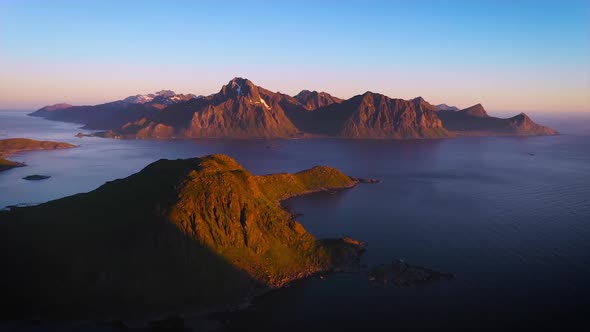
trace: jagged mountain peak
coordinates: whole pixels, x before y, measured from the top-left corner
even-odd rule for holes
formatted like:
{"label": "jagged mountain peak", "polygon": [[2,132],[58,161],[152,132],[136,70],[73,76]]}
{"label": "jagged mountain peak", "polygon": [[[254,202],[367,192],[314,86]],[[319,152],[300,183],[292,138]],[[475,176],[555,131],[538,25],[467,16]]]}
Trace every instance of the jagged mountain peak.
{"label": "jagged mountain peak", "polygon": [[436,107],[431,104],[424,99],[424,98],[420,96],[411,100],[414,104],[416,108],[423,109],[427,109],[436,110]]}
{"label": "jagged mountain peak", "polygon": [[528,115],[526,113],[522,112],[517,115],[511,118],[512,119],[522,123],[532,122],[532,121]]}
{"label": "jagged mountain peak", "polygon": [[235,98],[246,97],[253,100],[260,100],[260,95],[257,86],[249,80],[244,78],[239,77],[235,77],[222,87],[219,93],[220,94],[228,98]]}
{"label": "jagged mountain peak", "polygon": [[303,107],[309,111],[316,110],[323,107],[336,103],[343,102],[340,98],[335,97],[325,92],[312,91],[308,90],[303,90],[294,97],[297,101],[303,105]]}
{"label": "jagged mountain peak", "polygon": [[360,106],[364,105],[364,106],[384,104],[390,104],[394,100],[385,95],[378,93],[368,91],[362,94],[357,95],[349,99],[342,102],[343,105],[355,105],[354,107]]}
{"label": "jagged mountain peak", "polygon": [[302,90],[297,94],[294,96],[295,98],[308,96],[310,94],[314,92],[318,93],[316,92],[318,91],[313,90],[315,91],[312,91],[305,89],[303,90]]}
{"label": "jagged mountain peak", "polygon": [[369,91],[367,91],[363,93],[363,94],[355,96],[348,100],[357,100],[362,102],[363,101],[367,101],[371,100],[377,96],[380,96],[380,94]]}
{"label": "jagged mountain peak", "polygon": [[301,91],[296,95],[293,97],[298,98],[305,98],[311,96],[328,96],[332,97],[330,94],[322,91],[313,90],[313,91],[305,89]]}

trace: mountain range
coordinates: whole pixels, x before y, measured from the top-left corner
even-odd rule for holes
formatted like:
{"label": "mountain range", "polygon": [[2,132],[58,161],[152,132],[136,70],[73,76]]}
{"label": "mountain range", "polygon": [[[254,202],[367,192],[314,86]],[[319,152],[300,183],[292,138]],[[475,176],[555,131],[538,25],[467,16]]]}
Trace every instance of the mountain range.
{"label": "mountain range", "polygon": [[87,129],[102,130],[101,136],[121,138],[270,138],[324,137],[401,139],[406,138],[441,138],[467,135],[472,136],[497,135],[553,135],[558,134],[555,130],[536,124],[524,113],[505,119],[489,116],[480,104],[462,110],[445,104],[433,105],[419,97],[410,100],[396,99],[377,93],[369,92],[344,100],[323,92],[304,90],[294,96],[268,90],[254,84],[248,79],[234,78],[221,88],[220,92],[206,96],[198,96],[191,94],[177,94],[167,89],[152,94],[131,96],[121,100],[93,106],[74,106],[64,103],[44,107],[30,114],[52,120],[80,123]]}

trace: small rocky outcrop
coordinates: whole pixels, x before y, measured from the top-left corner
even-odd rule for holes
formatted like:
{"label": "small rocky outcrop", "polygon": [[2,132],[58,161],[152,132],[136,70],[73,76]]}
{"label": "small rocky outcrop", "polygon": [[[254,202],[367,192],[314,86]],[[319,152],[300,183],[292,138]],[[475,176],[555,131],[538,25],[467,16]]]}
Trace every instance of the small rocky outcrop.
{"label": "small rocky outcrop", "polygon": [[88,134],[80,132],[76,134],[75,137],[79,138],[90,137],[95,137],[95,135],[93,134]]}
{"label": "small rocky outcrop", "polygon": [[411,265],[401,260],[397,259],[390,264],[385,265],[385,264],[375,267],[368,272],[368,277],[370,281],[383,284],[391,284],[402,287],[406,287],[416,285],[429,283],[441,280],[449,280],[454,278],[453,274],[440,272],[424,267]]}
{"label": "small rocky outcrop", "polygon": [[382,180],[374,178],[361,178],[351,177],[352,179],[357,181],[360,183],[369,184],[373,184],[382,183]]}
{"label": "small rocky outcrop", "polygon": [[22,178],[22,179],[30,181],[36,181],[48,179],[52,176],[43,175],[39,175],[35,174],[36,175],[29,175]]}

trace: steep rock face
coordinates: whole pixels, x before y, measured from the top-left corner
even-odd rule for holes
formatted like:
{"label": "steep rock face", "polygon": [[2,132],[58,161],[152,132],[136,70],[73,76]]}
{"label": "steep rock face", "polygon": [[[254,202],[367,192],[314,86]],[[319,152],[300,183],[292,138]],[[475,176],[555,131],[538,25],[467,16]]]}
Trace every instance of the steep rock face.
{"label": "steep rock face", "polygon": [[0,262],[4,271],[0,276],[4,307],[13,310],[2,313],[12,318],[22,315],[74,317],[143,315],[188,307],[198,310],[237,304],[262,290],[281,286],[292,280],[335,268],[345,259],[357,257],[361,249],[356,242],[348,240],[317,241],[277,203],[279,199],[308,192],[355,186],[357,182],[333,168],[320,167],[294,174],[255,176],[244,169],[234,160],[224,155],[212,156],[182,160],[160,160],[128,178],[112,181],[89,193],[76,195],[39,205],[0,213]]}
{"label": "steep rock face", "polygon": [[442,125],[434,107],[419,97],[411,100],[391,99],[384,95],[368,92],[362,95],[356,96],[339,104],[332,105],[317,112],[320,119],[319,123],[324,127],[316,128],[319,132],[323,131],[329,135],[354,138],[425,138],[446,137],[450,135]]}
{"label": "steep rock face", "polygon": [[307,90],[303,90],[294,97],[306,110],[311,111],[334,104],[340,103],[344,100],[331,96],[330,94],[323,92],[311,91]]}
{"label": "steep rock face", "polygon": [[249,80],[240,78],[235,78],[222,88],[219,93],[211,97],[212,103],[194,112],[190,122],[190,126],[183,132],[182,137],[263,137],[267,138],[274,137],[291,137],[297,135],[299,131],[288,118],[282,108],[277,104],[268,105],[273,93],[256,86]]}
{"label": "steep rock face", "polygon": [[471,135],[475,136],[490,135],[557,135],[558,132],[550,128],[545,127],[535,123],[524,112],[518,115],[507,119],[503,119],[489,116],[481,104],[478,104],[460,111],[440,111],[439,116],[443,122],[444,127],[448,129],[463,135]]}

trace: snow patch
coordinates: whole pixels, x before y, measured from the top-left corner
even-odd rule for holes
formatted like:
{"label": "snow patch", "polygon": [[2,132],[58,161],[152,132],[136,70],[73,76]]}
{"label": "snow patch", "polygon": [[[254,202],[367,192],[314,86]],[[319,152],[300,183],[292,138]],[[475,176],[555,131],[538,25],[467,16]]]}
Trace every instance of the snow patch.
{"label": "snow patch", "polygon": [[154,99],[153,95],[136,95],[134,96],[130,96],[124,99],[125,102],[137,104],[143,104],[151,101]]}
{"label": "snow patch", "polygon": [[236,88],[236,89],[238,96],[242,95],[242,92],[240,84],[234,81],[233,83],[232,81],[232,87]]}
{"label": "snow patch", "polygon": [[266,108],[270,109],[270,108],[263,98],[261,97],[260,96],[260,101]]}

